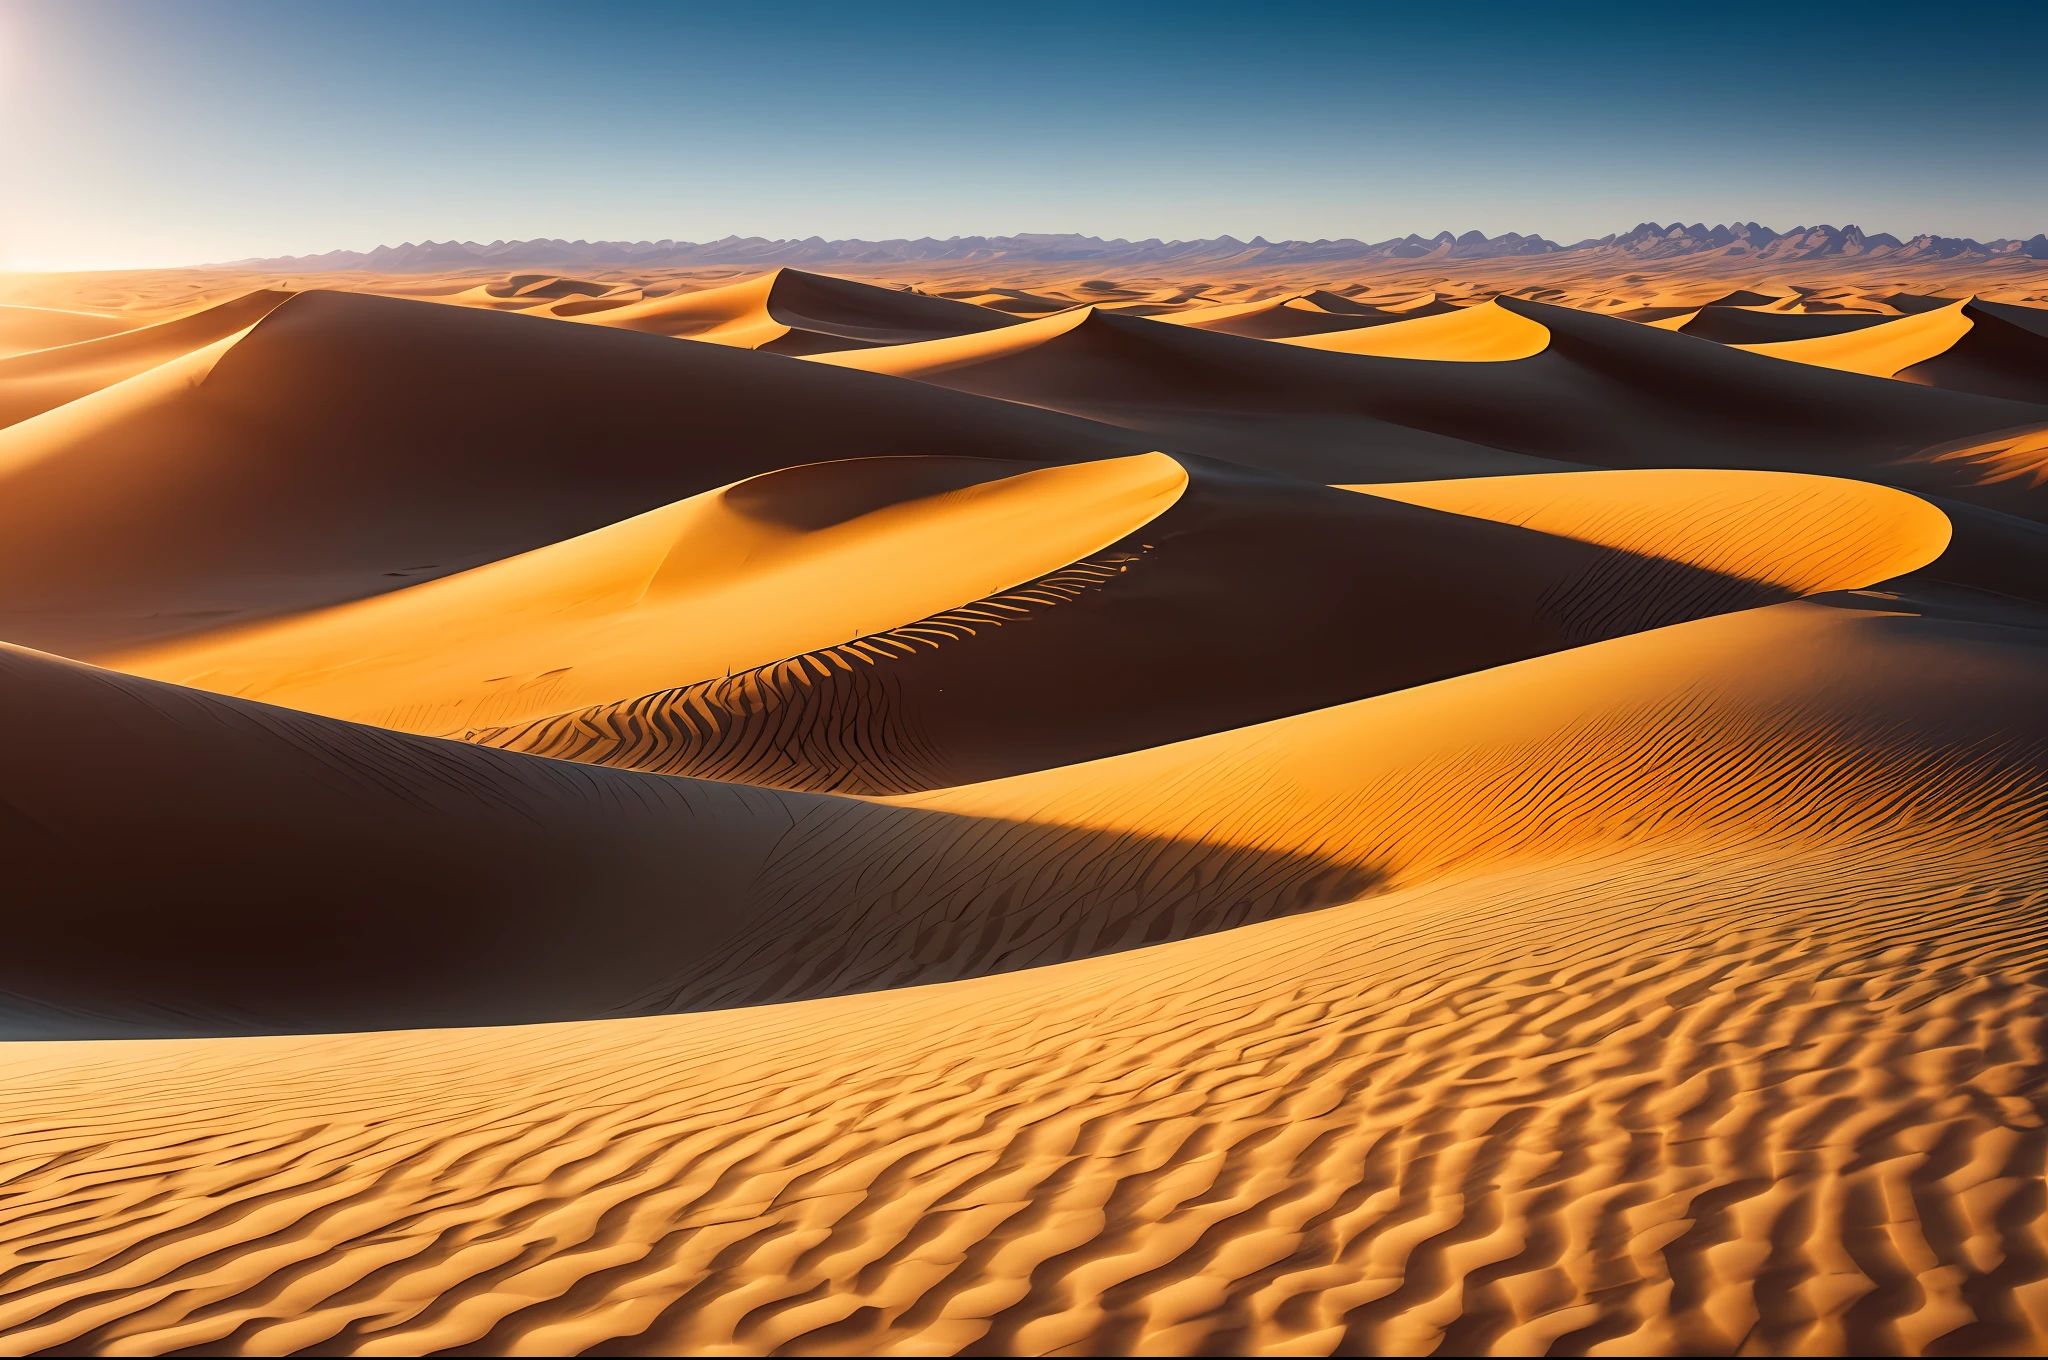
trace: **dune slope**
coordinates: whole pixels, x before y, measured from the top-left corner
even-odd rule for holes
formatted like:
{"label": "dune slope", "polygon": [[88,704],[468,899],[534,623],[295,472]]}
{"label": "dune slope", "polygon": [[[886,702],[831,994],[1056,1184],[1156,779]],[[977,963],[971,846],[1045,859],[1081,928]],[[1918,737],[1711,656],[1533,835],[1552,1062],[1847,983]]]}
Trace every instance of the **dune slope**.
{"label": "dune slope", "polygon": [[1946,351],[1901,369],[1894,375],[1908,382],[2036,403],[2048,403],[2048,308],[2021,306],[1970,299],[1962,307],[1972,324],[1968,332]]}
{"label": "dune slope", "polygon": [[1922,385],[2034,403],[2048,402],[2048,309],[1993,303],[1971,298],[1850,329],[1809,339],[1740,346],[1752,352],[1841,370],[1899,379]]}
{"label": "dune slope", "polygon": [[[1337,484],[1604,468],[1714,467],[1796,471],[1884,480],[1887,463],[1929,445],[2042,419],[2042,407],[1779,361],[1653,327],[1517,299],[1500,299],[1489,310],[1547,332],[1549,345],[1529,357],[1470,363],[1321,352],[1301,342],[1273,343],[1092,310],[1062,314],[986,335],[814,357],[814,364],[867,369],[1079,415],[1142,432],[1167,451],[1203,453]],[[1366,338],[1442,323],[1498,330],[1470,311],[1336,334]]]}
{"label": "dune slope", "polygon": [[[1559,1350],[2029,1351],[2048,1337],[2036,1177],[2043,1132],[2042,649],[2038,626],[1963,624],[1899,601],[1849,599],[1707,619],[1142,757],[1142,786],[1066,771],[920,799],[978,815],[1095,789],[1059,814],[1076,827],[1198,830],[1204,844],[1335,847],[1381,874],[1378,891],[1349,905],[1047,970],[791,1006],[615,1024],[151,1046],[50,1045],[7,1052],[8,1253],[0,1326],[13,1349],[531,1353],[735,1351],[1471,1353]],[[629,778],[525,761],[555,777]]]}
{"label": "dune slope", "polygon": [[[1537,848],[1568,856],[1609,838],[1727,824],[1727,835],[1784,834],[1798,819],[1717,781],[1855,763],[1858,740],[1884,751],[1947,730],[1935,717],[1879,719],[1844,691],[1846,734],[1734,760],[1716,745],[1743,734],[1699,706],[1699,685],[1772,686],[1783,708],[1819,662],[1761,664],[1772,652],[1846,658],[1878,614],[1778,609],[1732,614],[1092,764],[917,795],[896,805],[591,768],[379,731],[8,650],[0,675],[11,709],[38,719],[4,729],[4,806],[34,811],[1,825],[16,889],[41,910],[17,916],[0,988],[15,1033],[207,1032],[493,1022],[754,1004],[1008,971],[1289,914]],[[1572,743],[1645,740],[1632,722],[1586,716],[1588,704],[1632,702],[1645,672],[1660,737],[1639,749],[1565,763],[1590,783],[1583,795],[1553,781]],[[1972,698],[1957,722],[2030,726],[2002,700]],[[1433,822],[1410,805],[1424,787],[1460,816]],[[1853,786],[1831,791],[1828,813],[1859,825]],[[1990,641],[2032,647],[2025,630],[1989,629]],[[120,856],[80,856],[85,843],[120,844]],[[1797,630],[1826,625],[1828,639],[1805,648]],[[1678,779],[1683,798],[1663,805],[1663,780]],[[1620,775],[1637,760],[1650,794]],[[2017,835],[2039,826],[2015,811]]]}
{"label": "dune slope", "polygon": [[[506,314],[356,294],[305,292],[279,305],[249,331],[0,433],[0,638],[77,655],[94,655],[164,636],[363,597],[555,543],[760,472],[833,458],[925,454],[1061,463],[1146,451],[1141,440],[1066,417],[764,355]],[[133,342],[139,331],[93,345]]]}
{"label": "dune slope", "polygon": [[1162,315],[1160,319],[1175,325],[1256,338],[1281,339],[1375,326],[1450,310],[1449,305],[1430,301],[1416,311],[1384,309],[1322,290],[1314,290],[1243,303],[1200,306]]}
{"label": "dune slope", "polygon": [[1024,323],[1005,331],[813,357],[811,362],[909,378],[1024,404],[1075,413],[1143,433],[1162,447],[1228,459],[1317,481],[1334,482],[1533,472],[1580,465],[1532,458],[1383,418],[1360,385],[1383,375],[1297,347],[1087,307]]}
{"label": "dune slope", "polygon": [[905,343],[993,330],[1017,323],[1007,312],[963,302],[784,268],[751,280],[699,291],[662,296],[573,318],[593,324],[796,355]]}
{"label": "dune slope", "polygon": [[1401,321],[1369,331],[1357,330],[1293,338],[1287,343],[1329,352],[1445,362],[1502,362],[1529,358],[1541,353],[1549,343],[1549,332],[1538,323],[1493,301],[1473,307]]}
{"label": "dune slope", "polygon": [[[1868,484],[1779,474],[1711,472],[1607,472],[1362,488],[1385,496],[1353,497],[1198,464],[1181,502],[1106,553],[1007,593],[860,641],[719,679],[470,732],[469,739],[531,753],[662,772],[820,790],[886,794],[980,780],[1122,752],[1321,707],[1629,632],[1819,591],[1868,585],[1933,562],[1948,541],[1947,518],[1920,500]],[[214,681],[158,668],[161,678]]]}
{"label": "dune slope", "polygon": [[1681,324],[1671,327],[1682,333],[1726,344],[1749,345],[1788,342],[1843,335],[1886,324],[1897,318],[1880,314],[1781,312],[1756,307],[1710,306],[1689,315]]}
{"label": "dune slope", "polygon": [[1684,253],[1648,248],[1486,261],[1447,238],[1320,292],[1326,250],[1283,247],[1142,267],[1077,257],[998,277],[984,257],[883,261],[903,291],[784,270],[732,285],[728,266],[571,259],[580,243],[389,252],[441,272],[17,276],[12,298],[147,317],[274,285],[183,319],[1,358],[0,552],[0,1354],[2042,1354],[2048,1334],[2048,311],[1961,295],[2048,299],[2027,261]]}
{"label": "dune slope", "polygon": [[106,337],[132,328],[133,323],[121,317],[68,309],[21,305],[0,304],[0,359],[26,352]]}
{"label": "dune slope", "polygon": [[106,334],[0,359],[0,427],[9,426],[227,338],[251,326],[292,295],[278,290],[260,290],[179,318],[133,329],[121,328]]}
{"label": "dune slope", "polygon": [[1963,302],[1933,310],[1888,320],[1878,325],[1803,339],[1737,346],[1748,352],[1852,373],[1889,378],[1906,369],[1950,350],[1973,329],[1973,319],[1965,314]]}
{"label": "dune slope", "polygon": [[1800,595],[1867,586],[1925,567],[1941,557],[1952,539],[1948,517],[1925,501],[1867,483],[1806,475],[1675,469],[1573,473],[1359,486],[1348,489],[1464,515],[1490,519],[1638,555],[1679,562]]}
{"label": "dune slope", "polygon": [[279,622],[197,636],[108,660],[122,670],[294,708],[443,736],[725,676],[905,625],[1010,588],[1099,551],[1155,518],[1180,496],[1187,474],[1165,455],[1150,455],[1020,472],[1018,463],[938,457],[850,460],[765,473],[564,542],[433,582]]}

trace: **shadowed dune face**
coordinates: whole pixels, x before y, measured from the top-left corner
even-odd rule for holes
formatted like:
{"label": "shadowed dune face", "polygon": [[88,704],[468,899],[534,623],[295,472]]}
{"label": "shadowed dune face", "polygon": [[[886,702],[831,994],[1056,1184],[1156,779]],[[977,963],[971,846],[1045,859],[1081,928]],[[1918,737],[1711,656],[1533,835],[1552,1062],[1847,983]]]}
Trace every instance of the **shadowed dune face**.
{"label": "shadowed dune face", "polygon": [[1753,353],[1841,371],[1903,380],[1921,385],[2031,403],[2048,401],[2048,310],[1975,300],[1925,299],[1929,306],[1909,306],[1903,316],[1840,313],[1789,313],[1709,307],[1676,328],[1687,334],[1729,343]]}
{"label": "shadowed dune face", "polygon": [[1016,323],[1004,310],[780,268],[760,278],[700,291],[651,299],[577,318],[594,324],[797,355],[906,343],[993,330]]}
{"label": "shadowed dune face", "polygon": [[351,294],[298,295],[245,335],[0,433],[0,636],[73,654],[97,654],[150,639],[374,594],[558,542],[762,471],[833,457],[927,454],[1058,463],[1145,451],[1137,440],[1075,420],[731,349],[481,311]]}
{"label": "shadowed dune face", "polygon": [[1776,312],[1751,306],[1708,306],[1688,315],[1684,322],[1671,328],[1682,333],[1726,344],[1749,345],[1794,341],[1842,335],[1887,323],[1895,317],[1849,313]]}
{"label": "shadowed dune face", "polygon": [[[0,397],[37,412],[0,429],[0,916],[0,1350],[72,1354],[1049,1354],[2036,1353],[2048,1345],[2048,709],[2048,474],[2040,312],[1857,264],[1855,277],[1634,279],[1628,320],[1489,292],[1443,272],[1396,287],[1084,274],[896,290],[790,272],[689,292],[713,277],[436,276],[253,295],[164,323],[0,358]],[[230,294],[212,275],[152,293],[148,317]],[[126,310],[92,279],[70,303]]]}
{"label": "shadowed dune face", "polygon": [[1894,376],[1908,382],[2048,405],[2048,308],[2012,306],[1974,299],[1961,304],[1963,313],[1973,324],[1951,348],[1899,370]]}

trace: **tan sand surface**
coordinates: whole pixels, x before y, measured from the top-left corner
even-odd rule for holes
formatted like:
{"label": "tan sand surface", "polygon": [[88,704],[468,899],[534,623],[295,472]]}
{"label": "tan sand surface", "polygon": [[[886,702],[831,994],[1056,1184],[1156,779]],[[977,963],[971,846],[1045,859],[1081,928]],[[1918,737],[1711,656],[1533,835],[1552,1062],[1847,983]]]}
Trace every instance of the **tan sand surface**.
{"label": "tan sand surface", "polygon": [[[1792,606],[1685,625],[1135,759],[1153,766],[1142,804],[1105,790],[1079,825],[1201,828],[1202,843],[1336,847],[1385,876],[1356,903],[1050,969],[759,1010],[597,1025],[149,1045],[43,1045],[8,1051],[10,1293],[0,1320],[16,1348],[557,1352],[604,1343],[632,1352],[957,1350],[1514,1352],[1558,1343],[1607,1350],[2028,1350],[2048,1329],[2038,1281],[2039,1027],[2040,631],[1948,621],[1898,600]],[[979,813],[1045,807],[1039,789],[994,787],[926,797]]]}
{"label": "tan sand surface", "polygon": [[131,328],[134,323],[122,317],[70,309],[0,304],[0,359],[26,352],[106,337]]}
{"label": "tan sand surface", "polygon": [[0,1352],[86,1354],[2034,1354],[2048,1343],[2048,307],[2039,261],[1595,261],[1587,257],[1383,260],[1356,274],[887,268],[849,280],[781,268],[289,275],[233,269],[0,278],[0,846],[9,881],[0,967]]}

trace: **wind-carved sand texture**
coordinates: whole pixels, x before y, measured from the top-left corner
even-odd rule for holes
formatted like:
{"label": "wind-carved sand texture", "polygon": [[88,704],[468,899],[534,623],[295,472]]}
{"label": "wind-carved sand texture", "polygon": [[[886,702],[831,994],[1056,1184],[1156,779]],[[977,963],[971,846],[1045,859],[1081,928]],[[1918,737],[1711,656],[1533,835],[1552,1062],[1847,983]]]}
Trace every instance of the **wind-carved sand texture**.
{"label": "wind-carved sand texture", "polygon": [[636,279],[604,271],[439,278],[93,277],[15,290],[0,315],[0,839],[11,887],[0,981],[0,1350],[109,1354],[1425,1354],[2039,1353],[2048,1326],[2048,310],[1938,281],[1631,274],[1628,286],[1383,279],[835,278],[787,269]]}

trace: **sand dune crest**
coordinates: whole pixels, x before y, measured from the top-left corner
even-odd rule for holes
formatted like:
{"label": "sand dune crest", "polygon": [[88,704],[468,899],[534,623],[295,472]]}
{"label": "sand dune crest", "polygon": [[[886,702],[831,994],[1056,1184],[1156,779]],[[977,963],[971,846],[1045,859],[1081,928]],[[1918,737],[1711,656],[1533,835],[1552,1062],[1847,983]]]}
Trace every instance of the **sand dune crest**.
{"label": "sand dune crest", "polygon": [[1155,518],[1178,498],[1187,476],[1169,457],[1154,455],[1021,472],[1012,463],[936,458],[864,460],[810,465],[757,476],[592,533],[448,578],[325,611],[109,658],[121,670],[314,712],[434,735],[510,723],[726,675],[903,625],[1004,590],[1099,550]]}
{"label": "sand dune crest", "polygon": [[10,425],[102,389],[249,328],[291,295],[277,290],[261,290],[181,318],[131,329],[124,327],[100,336],[0,359],[0,427]]}
{"label": "sand dune crest", "polygon": [[[722,679],[468,734],[493,746],[620,767],[836,792],[897,793],[985,779],[1156,745],[1635,631],[1822,590],[1869,585],[1934,561],[1948,540],[1947,518],[1918,498],[1861,483],[1763,473],[1613,472],[1398,485],[1354,498],[1197,464],[1181,501],[1107,552],[1019,588],[894,630]],[[1372,627],[1357,627],[1358,601],[1370,601]]]}
{"label": "sand dune crest", "polygon": [[1961,302],[1936,310],[1886,321],[1882,324],[1804,339],[1737,346],[1749,352],[1854,373],[1893,378],[1902,370],[1949,351],[1973,326]]}
{"label": "sand dune crest", "polygon": [[106,337],[132,328],[133,323],[124,318],[77,310],[21,305],[0,305],[0,359],[27,352]]}
{"label": "sand dune crest", "polygon": [[1492,302],[1457,311],[1395,322],[1385,326],[1290,338],[1286,343],[1330,352],[1443,362],[1505,362],[1532,357],[1547,348],[1551,335],[1541,324]]}
{"label": "sand dune crest", "polygon": [[1575,473],[1356,486],[1347,489],[1457,513],[1492,519],[1572,539],[1691,565],[1801,595],[1869,586],[1927,566],[1941,556],[1952,538],[1949,517],[1918,497],[1862,482],[1791,474],[1700,470],[1648,470]]}
{"label": "sand dune crest", "polygon": [[1004,311],[784,268],[752,280],[699,291],[670,295],[575,317],[591,324],[642,331],[787,354],[807,354],[896,344],[998,329],[1015,323]]}

